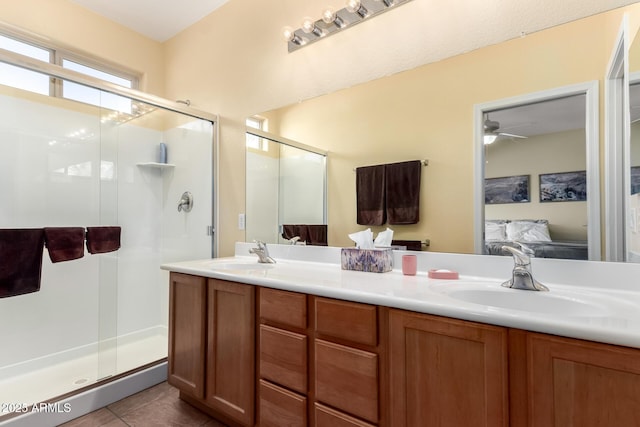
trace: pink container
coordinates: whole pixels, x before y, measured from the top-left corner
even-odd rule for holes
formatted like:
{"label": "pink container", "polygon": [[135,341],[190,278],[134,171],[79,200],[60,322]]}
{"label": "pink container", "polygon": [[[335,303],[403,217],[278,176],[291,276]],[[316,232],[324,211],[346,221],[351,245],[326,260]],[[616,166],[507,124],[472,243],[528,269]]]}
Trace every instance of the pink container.
{"label": "pink container", "polygon": [[402,255],[402,271],[404,275],[408,275],[412,276],[416,275],[417,269],[417,255]]}

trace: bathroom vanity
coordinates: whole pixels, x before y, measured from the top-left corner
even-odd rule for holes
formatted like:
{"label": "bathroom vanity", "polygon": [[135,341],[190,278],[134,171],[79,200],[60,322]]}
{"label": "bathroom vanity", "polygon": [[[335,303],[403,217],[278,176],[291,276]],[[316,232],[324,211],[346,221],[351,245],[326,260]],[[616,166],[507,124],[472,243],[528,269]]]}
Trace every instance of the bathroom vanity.
{"label": "bathroom vanity", "polygon": [[[418,276],[403,276],[399,270],[380,274],[341,270],[333,248],[269,247],[278,264],[258,264],[256,258],[247,256],[166,264],[170,274],[169,382],[181,390],[181,398],[231,426],[427,426],[431,425],[544,426],[640,426],[640,294],[632,289],[584,287],[546,282],[551,290],[545,297],[532,292],[500,288],[499,276],[507,279],[512,266],[510,258],[420,253]],[[534,262],[534,274],[539,270],[539,280],[561,275],[562,271],[587,265],[578,261]],[[458,267],[478,272],[474,277],[461,270],[460,280],[448,281],[427,279],[426,267]],[[469,301],[474,292],[498,301],[495,306]],[[235,254],[245,254],[250,245],[238,244]]]}

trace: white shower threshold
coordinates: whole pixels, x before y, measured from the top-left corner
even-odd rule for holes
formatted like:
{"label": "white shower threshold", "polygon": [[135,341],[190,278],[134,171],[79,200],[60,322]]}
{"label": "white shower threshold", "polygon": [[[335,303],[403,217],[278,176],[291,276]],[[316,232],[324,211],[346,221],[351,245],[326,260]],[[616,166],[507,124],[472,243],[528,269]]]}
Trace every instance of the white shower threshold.
{"label": "white shower threshold", "polygon": [[[117,347],[110,345],[117,340],[100,344],[101,352],[95,351],[99,345],[92,345],[94,351],[87,353],[87,348],[65,352],[67,357],[57,354],[44,359],[52,363],[44,364],[42,359],[28,362],[19,366],[1,369],[0,384],[0,427],[44,427],[55,426],[107,405],[163,381],[167,379],[167,363],[163,362],[140,371],[69,396],[70,393],[94,384],[98,380],[118,375],[166,358],[167,354],[167,337],[165,331],[151,334],[149,330],[119,338]],[[25,414],[2,420],[3,416],[15,409]],[[68,396],[54,403],[40,404],[62,395]],[[33,368],[28,371],[24,366]],[[5,375],[12,371],[13,375]]]}

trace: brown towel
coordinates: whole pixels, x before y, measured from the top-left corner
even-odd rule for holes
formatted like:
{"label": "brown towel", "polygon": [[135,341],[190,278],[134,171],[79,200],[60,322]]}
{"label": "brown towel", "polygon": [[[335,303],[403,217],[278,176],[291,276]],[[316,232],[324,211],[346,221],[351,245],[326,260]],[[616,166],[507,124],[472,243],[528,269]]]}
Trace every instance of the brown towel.
{"label": "brown towel", "polygon": [[44,227],[45,244],[48,250],[50,259],[54,263],[82,258],[84,255],[84,251],[85,229],[82,227]]}
{"label": "brown towel", "polygon": [[422,249],[422,242],[418,240],[392,240],[392,246],[405,246],[407,250],[416,251],[421,251]]}
{"label": "brown towel", "polygon": [[299,227],[297,225],[291,224],[284,224],[283,227],[282,237],[285,239],[289,240],[296,236],[300,237],[299,231]]}
{"label": "brown towel", "polygon": [[87,227],[86,243],[89,253],[96,254],[111,252],[119,249],[121,242],[121,227],[117,226],[103,226],[99,227]]}
{"label": "brown towel", "polygon": [[418,223],[419,219],[420,189],[421,173],[422,163],[418,160],[405,162],[386,164],[385,171],[386,205],[386,211],[389,224],[413,224]]}
{"label": "brown towel", "polygon": [[312,245],[319,246],[327,246],[327,225],[307,225],[307,234],[308,238],[307,243]]}
{"label": "brown towel", "polygon": [[356,186],[357,208],[357,224],[364,225],[384,225],[387,219],[387,214],[385,210],[385,165],[376,165],[356,168]]}
{"label": "brown towel", "polygon": [[0,229],[0,298],[25,294],[39,291],[44,243],[44,229]]}

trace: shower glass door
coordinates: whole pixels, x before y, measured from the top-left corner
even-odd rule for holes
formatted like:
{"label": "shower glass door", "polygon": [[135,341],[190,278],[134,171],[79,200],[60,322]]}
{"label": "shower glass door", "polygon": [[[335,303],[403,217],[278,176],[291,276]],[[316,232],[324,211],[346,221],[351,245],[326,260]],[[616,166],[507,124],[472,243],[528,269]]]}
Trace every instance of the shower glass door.
{"label": "shower glass door", "polygon": [[[49,400],[108,378],[164,359],[167,355],[168,295],[168,273],[159,269],[160,263],[212,257],[212,235],[207,232],[213,224],[213,162],[214,126],[212,121],[197,118],[56,78],[51,78],[62,90],[63,97],[55,97],[0,84],[0,194],[7,203],[0,204],[0,228],[121,226],[121,247],[116,251],[94,255],[85,251],[83,258],[53,263],[44,249],[40,288],[37,292],[0,299],[0,402],[18,402],[27,404]],[[191,212],[178,211],[177,204],[183,191],[190,191],[195,199]],[[157,162],[160,142],[168,146],[168,163]]]}

